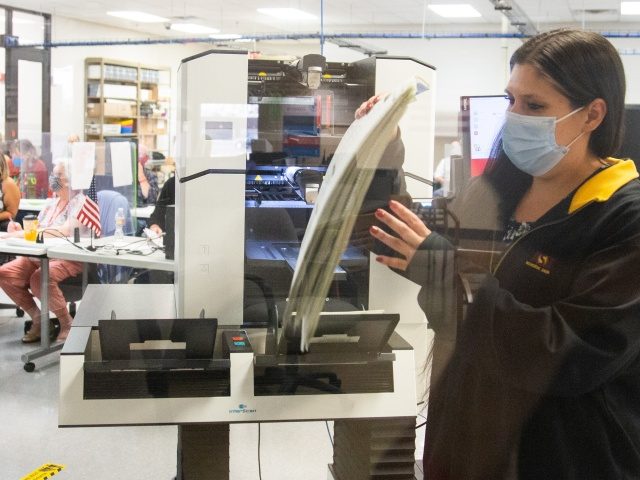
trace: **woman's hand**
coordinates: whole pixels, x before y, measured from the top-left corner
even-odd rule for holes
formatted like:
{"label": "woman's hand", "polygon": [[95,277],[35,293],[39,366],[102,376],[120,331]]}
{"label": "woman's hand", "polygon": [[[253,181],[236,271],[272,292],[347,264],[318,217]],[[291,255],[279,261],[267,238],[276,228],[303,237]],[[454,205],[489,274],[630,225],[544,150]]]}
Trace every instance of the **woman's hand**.
{"label": "woman's hand", "polygon": [[22,231],[22,226],[18,222],[11,220],[7,226],[7,233],[17,232],[18,231]]}
{"label": "woman's hand", "polygon": [[[361,104],[358,108],[355,113],[355,118],[356,120],[361,118],[368,114],[374,105],[385,99],[389,94],[387,93],[382,93],[373,96],[366,101]],[[392,138],[396,138],[398,135],[398,127],[396,126]]]}
{"label": "woman's hand", "polygon": [[355,113],[355,119],[359,119],[366,115],[372,109],[375,104],[384,99],[389,94],[384,93],[382,94],[378,94],[373,96],[366,101],[362,103]]}
{"label": "woman's hand", "polygon": [[372,236],[380,241],[403,256],[405,258],[399,258],[380,255],[376,257],[376,261],[390,267],[404,271],[410,263],[417,249],[431,232],[417,215],[400,203],[394,200],[390,200],[389,205],[393,215],[381,209],[376,210],[375,215],[377,219],[392,229],[399,237],[388,234],[381,229],[375,226],[370,227],[370,232]]}
{"label": "woman's hand", "polygon": [[149,229],[158,235],[161,235],[163,232],[161,228],[156,224],[154,224],[150,226]]}

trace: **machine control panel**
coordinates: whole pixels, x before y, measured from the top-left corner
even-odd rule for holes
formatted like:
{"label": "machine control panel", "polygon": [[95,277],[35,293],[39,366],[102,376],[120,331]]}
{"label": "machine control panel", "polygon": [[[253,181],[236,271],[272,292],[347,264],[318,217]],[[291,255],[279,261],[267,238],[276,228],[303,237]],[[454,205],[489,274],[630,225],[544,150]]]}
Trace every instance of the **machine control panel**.
{"label": "machine control panel", "polygon": [[226,330],[222,332],[222,346],[224,358],[229,358],[230,353],[245,353],[253,351],[247,335],[244,330]]}

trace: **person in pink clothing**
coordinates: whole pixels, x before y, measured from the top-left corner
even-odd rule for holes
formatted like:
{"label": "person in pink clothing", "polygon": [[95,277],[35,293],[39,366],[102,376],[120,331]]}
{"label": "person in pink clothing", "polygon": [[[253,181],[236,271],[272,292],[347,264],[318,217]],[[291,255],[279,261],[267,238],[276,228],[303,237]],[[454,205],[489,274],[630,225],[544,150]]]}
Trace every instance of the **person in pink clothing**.
{"label": "person in pink clothing", "polygon": [[[0,266],[0,286],[13,301],[32,318],[32,326],[22,339],[22,343],[32,343],[40,340],[40,310],[34,299],[41,297],[41,272],[39,260],[26,257],[19,257],[12,261]],[[45,236],[71,236],[75,227],[81,226],[75,215],[83,204],[84,194],[71,191],[65,162],[59,162],[54,168],[49,179],[50,187],[55,196],[49,200],[38,216],[39,224],[38,230]],[[70,330],[72,319],[67,309],[67,303],[58,283],[67,278],[78,275],[82,270],[82,263],[63,260],[50,260],[49,265],[49,309],[59,319],[61,328],[57,340],[65,340]],[[7,236],[22,237],[23,233],[20,224],[13,222],[9,224]]]}

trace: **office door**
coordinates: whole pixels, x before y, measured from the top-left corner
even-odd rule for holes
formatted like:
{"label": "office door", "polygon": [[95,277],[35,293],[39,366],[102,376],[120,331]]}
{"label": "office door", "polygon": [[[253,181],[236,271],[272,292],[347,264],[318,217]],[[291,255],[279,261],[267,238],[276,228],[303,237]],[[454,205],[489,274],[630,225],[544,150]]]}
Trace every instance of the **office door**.
{"label": "office door", "polygon": [[[5,113],[5,140],[28,139],[40,150],[42,159],[48,164],[50,160],[50,103],[51,69],[50,49],[41,46],[6,48],[5,61],[6,70]],[[39,13],[7,9],[7,33],[17,37],[20,45],[46,43],[50,41],[50,17]]]}

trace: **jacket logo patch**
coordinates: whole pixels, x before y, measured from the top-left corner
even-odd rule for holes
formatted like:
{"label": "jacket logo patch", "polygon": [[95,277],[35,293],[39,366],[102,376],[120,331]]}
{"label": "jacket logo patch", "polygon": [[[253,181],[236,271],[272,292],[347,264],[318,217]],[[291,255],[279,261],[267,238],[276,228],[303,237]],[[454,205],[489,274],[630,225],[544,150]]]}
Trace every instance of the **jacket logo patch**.
{"label": "jacket logo patch", "polygon": [[550,274],[551,268],[554,261],[552,258],[545,254],[538,252],[525,262],[526,265],[545,274]]}

